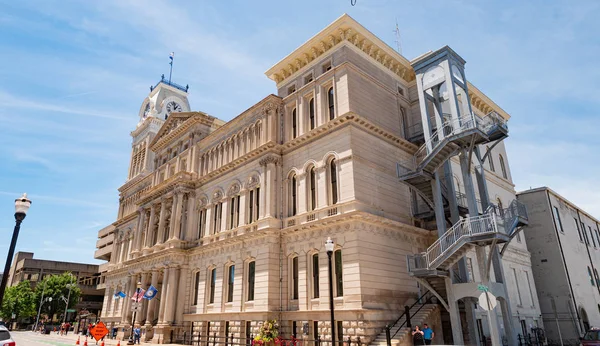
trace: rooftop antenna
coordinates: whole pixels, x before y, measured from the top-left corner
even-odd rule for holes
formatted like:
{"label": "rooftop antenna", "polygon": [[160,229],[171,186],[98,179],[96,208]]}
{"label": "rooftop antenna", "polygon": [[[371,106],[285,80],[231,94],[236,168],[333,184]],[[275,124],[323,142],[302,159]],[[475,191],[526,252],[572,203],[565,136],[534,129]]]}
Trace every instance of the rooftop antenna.
{"label": "rooftop antenna", "polygon": [[398,22],[396,17],[396,26],[394,31],[395,33],[395,41],[397,46],[397,50],[400,55],[402,55],[402,52],[400,38],[400,32]]}

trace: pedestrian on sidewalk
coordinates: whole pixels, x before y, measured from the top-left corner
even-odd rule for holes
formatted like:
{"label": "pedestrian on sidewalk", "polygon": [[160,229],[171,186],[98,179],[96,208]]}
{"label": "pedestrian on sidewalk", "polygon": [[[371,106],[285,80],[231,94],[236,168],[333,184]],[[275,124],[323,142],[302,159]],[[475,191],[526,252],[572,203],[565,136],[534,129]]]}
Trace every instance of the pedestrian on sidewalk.
{"label": "pedestrian on sidewalk", "polygon": [[140,344],[141,334],[141,330],[139,325],[136,325],[134,329],[134,345],[137,341],[137,344]]}
{"label": "pedestrian on sidewalk", "polygon": [[418,325],[417,326],[416,324],[415,329],[412,333],[413,339],[413,345],[425,345],[424,339],[423,334],[424,336],[424,332],[421,330],[420,329]]}

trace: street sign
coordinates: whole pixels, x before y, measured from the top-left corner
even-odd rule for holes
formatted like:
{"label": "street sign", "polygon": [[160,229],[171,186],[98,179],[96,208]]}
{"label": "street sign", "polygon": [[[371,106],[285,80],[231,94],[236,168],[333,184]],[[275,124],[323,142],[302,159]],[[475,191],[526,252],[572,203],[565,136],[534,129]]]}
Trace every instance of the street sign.
{"label": "street sign", "polygon": [[482,309],[488,311],[488,310],[492,310],[496,307],[497,303],[497,299],[496,298],[492,293],[486,292],[482,292],[479,298],[478,304],[480,305]]}
{"label": "street sign", "polygon": [[71,313],[72,312],[76,312],[76,309],[67,309],[67,312]]}
{"label": "street sign", "polygon": [[133,302],[131,305],[131,311],[138,311],[138,313],[141,309],[141,302]]}
{"label": "street sign", "polygon": [[97,342],[98,341],[107,335],[109,332],[104,323],[102,322],[98,322],[95,326],[90,329],[90,333],[94,338]]}
{"label": "street sign", "polygon": [[488,292],[489,290],[490,289],[486,286],[482,284],[478,284],[478,290],[485,292]]}

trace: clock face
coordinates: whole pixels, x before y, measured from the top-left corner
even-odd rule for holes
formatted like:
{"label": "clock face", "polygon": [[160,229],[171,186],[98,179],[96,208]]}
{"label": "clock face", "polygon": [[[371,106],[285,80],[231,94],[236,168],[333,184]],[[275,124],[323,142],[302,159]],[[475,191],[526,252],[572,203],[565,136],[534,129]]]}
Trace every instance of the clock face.
{"label": "clock face", "polygon": [[166,106],[166,110],[169,114],[175,111],[176,112],[182,112],[183,110],[182,106],[176,102],[174,101],[170,101]]}

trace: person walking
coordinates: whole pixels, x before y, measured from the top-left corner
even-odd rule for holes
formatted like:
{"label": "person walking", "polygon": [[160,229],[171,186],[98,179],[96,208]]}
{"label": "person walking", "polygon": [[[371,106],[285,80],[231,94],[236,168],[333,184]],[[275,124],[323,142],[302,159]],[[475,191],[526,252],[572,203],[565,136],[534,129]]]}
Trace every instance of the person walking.
{"label": "person walking", "polygon": [[134,330],[134,345],[137,341],[137,344],[140,344],[141,335],[141,331],[139,325],[137,325]]}
{"label": "person walking", "polygon": [[422,329],[425,345],[431,345],[432,343],[432,341],[435,335],[432,329],[425,323],[424,326],[424,328]]}
{"label": "person walking", "polygon": [[424,338],[424,332],[421,330],[420,329],[418,325],[417,325],[412,333],[413,339],[413,345],[425,345]]}

